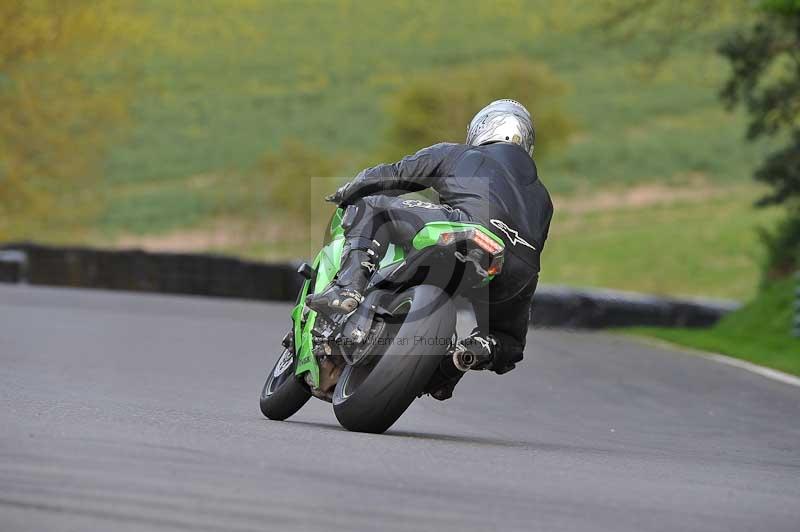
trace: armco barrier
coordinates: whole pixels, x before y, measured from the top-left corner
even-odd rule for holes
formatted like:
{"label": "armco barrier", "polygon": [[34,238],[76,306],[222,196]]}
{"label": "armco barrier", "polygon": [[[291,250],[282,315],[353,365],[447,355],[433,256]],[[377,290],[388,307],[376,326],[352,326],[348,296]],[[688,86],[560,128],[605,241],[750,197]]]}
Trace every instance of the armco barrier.
{"label": "armco barrier", "polygon": [[542,285],[537,289],[532,308],[532,324],[536,326],[553,326],[579,328],[595,328],[639,326],[692,327],[707,327],[712,325],[724,315],[738,308],[740,304],[735,301],[707,299],[681,299],[602,289],[579,289],[568,287]]}
{"label": "armco barrier", "polygon": [[21,251],[11,250],[0,250],[0,282],[12,283],[25,282],[27,271],[27,254]]}
{"label": "armco barrier", "polygon": [[179,294],[186,294],[264,300],[293,300],[296,296],[301,280],[292,265],[262,263],[209,254],[153,253],[135,250],[102,250],[78,247],[58,247],[24,243],[0,246],[0,253],[13,251],[24,254],[27,260],[26,282],[31,284]]}
{"label": "armco barrier", "polygon": [[[210,254],[153,253],[135,250],[103,250],[79,247],[59,247],[25,243],[0,245],[0,282],[25,282],[30,284],[210,296],[262,300],[294,301],[302,280],[296,272],[296,264],[269,264]],[[700,327],[712,325],[723,315],[737,308],[738,304],[732,301],[675,299],[608,290],[586,289],[541,285],[537,290],[532,309],[532,325],[583,328],[599,328],[643,325]]]}

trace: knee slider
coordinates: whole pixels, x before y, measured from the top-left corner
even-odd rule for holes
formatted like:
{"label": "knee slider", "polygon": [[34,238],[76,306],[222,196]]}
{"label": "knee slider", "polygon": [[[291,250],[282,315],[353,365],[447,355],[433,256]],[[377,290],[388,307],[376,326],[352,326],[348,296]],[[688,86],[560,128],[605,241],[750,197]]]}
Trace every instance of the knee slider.
{"label": "knee slider", "polygon": [[353,225],[356,219],[359,210],[357,204],[352,204],[347,206],[343,215],[341,224],[343,229],[346,231],[350,229]]}

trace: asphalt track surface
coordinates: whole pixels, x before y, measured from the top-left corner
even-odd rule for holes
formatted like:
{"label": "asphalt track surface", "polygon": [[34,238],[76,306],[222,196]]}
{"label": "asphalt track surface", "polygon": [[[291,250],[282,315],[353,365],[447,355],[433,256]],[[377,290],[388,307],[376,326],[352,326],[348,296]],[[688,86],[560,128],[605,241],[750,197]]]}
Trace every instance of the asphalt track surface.
{"label": "asphalt track surface", "polygon": [[314,399],[289,422],[270,422],[259,414],[257,396],[287,322],[287,305],[0,285],[0,531],[180,530],[262,531],[267,530],[403,530],[681,531],[800,530],[800,389],[696,356],[648,346],[608,334],[532,330],[524,365],[503,377],[478,372],[467,376],[449,402],[420,399],[386,435],[349,434],[338,426],[329,404]]}

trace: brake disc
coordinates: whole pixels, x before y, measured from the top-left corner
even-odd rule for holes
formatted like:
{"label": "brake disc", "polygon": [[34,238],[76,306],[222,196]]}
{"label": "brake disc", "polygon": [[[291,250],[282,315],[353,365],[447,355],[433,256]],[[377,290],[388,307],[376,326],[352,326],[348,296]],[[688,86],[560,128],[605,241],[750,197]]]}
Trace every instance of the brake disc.
{"label": "brake disc", "polygon": [[380,341],[386,327],[385,321],[379,318],[373,321],[373,326],[362,341],[357,343],[349,340],[342,345],[340,343],[340,353],[347,363],[349,365],[355,366],[364,364],[370,357],[369,355],[373,353],[377,347],[379,347],[384,344]]}

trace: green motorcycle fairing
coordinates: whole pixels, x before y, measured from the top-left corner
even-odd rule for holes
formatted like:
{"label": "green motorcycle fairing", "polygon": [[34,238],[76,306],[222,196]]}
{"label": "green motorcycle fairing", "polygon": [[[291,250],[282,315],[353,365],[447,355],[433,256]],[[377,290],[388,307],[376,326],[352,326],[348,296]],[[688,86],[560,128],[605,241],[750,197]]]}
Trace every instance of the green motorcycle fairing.
{"label": "green motorcycle fairing", "polygon": [[[345,240],[342,225],[343,208],[337,208],[331,222],[329,231],[330,239],[322,248],[311,265],[316,273],[314,277],[304,282],[296,305],[291,312],[295,351],[297,359],[295,374],[300,378],[306,373],[310,374],[312,383],[315,387],[319,385],[319,365],[313,353],[313,344],[312,333],[316,319],[316,312],[306,309],[304,302],[313,282],[313,293],[317,293],[325,288],[334,278],[339,269]],[[413,249],[420,250],[437,244],[441,235],[448,232],[468,231],[472,229],[480,231],[502,246],[504,245],[502,239],[480,224],[455,222],[438,221],[428,223],[412,240]],[[379,265],[380,269],[405,260],[405,252],[401,247],[389,244],[387,251]],[[485,282],[489,282],[494,276],[489,276]]]}

